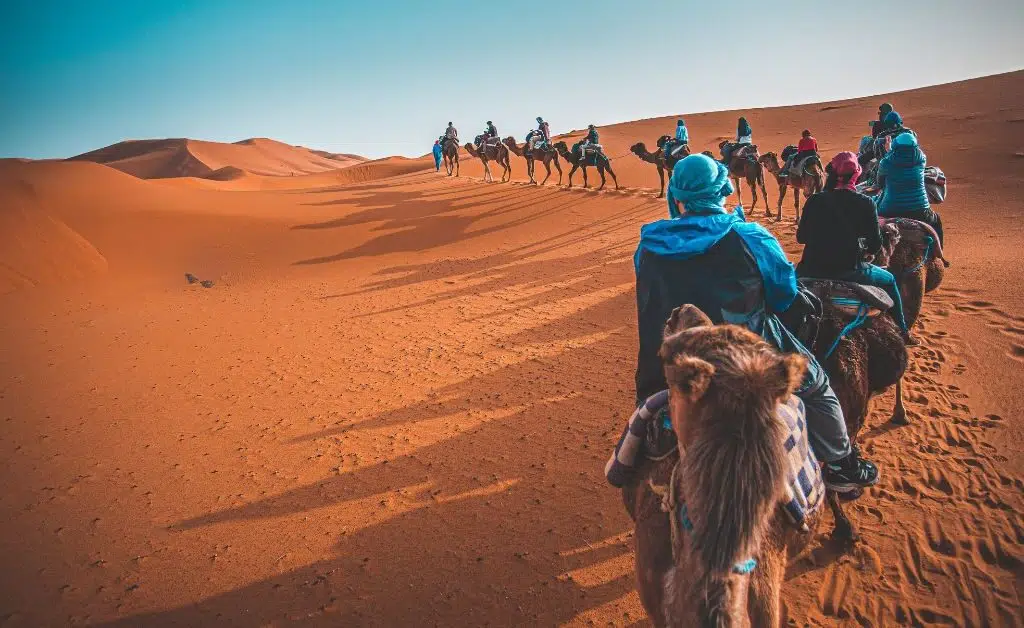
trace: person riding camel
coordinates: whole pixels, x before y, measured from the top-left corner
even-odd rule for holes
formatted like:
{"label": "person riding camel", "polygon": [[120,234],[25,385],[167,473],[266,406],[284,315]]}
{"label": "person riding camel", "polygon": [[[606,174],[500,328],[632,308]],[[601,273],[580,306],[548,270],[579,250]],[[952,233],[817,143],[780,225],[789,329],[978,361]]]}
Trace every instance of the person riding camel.
{"label": "person riding camel", "polygon": [[480,138],[480,146],[478,146],[478,149],[482,149],[486,145],[490,139],[498,137],[498,133],[496,128],[492,121],[488,120],[486,129]]}
{"label": "person riding camel", "polygon": [[853,152],[841,152],[832,159],[823,192],[812,195],[806,202],[796,233],[797,243],[804,244],[802,257],[796,268],[797,275],[801,277],[847,281],[882,288],[894,303],[890,313],[903,332],[906,340],[912,343],[904,315],[900,291],[895,278],[889,271],[865,261],[865,255],[878,254],[882,244],[877,211],[872,200],[856,191],[855,185],[863,170]]}
{"label": "person riding camel", "polygon": [[450,120],[446,129],[442,137],[443,140],[452,140],[458,143],[458,134],[457,130],[453,125],[453,124]]}
{"label": "person riding camel", "polygon": [[787,160],[780,173],[780,178],[788,177],[790,171],[793,166],[801,163],[805,158],[818,155],[818,148],[816,139],[812,136],[810,131],[805,129],[803,132],[796,151],[790,151],[789,155],[782,155]]}
{"label": "person riding camel", "polygon": [[776,238],[757,222],[746,222],[740,207],[730,213],[723,205],[733,190],[727,167],[702,154],[688,156],[676,164],[668,185],[668,206],[670,218],[643,225],[634,260],[639,331],[639,348],[635,383],[637,404],[667,387],[659,352],[664,326],[674,308],[692,303],[716,322],[743,325],[783,352],[801,354],[809,365],[803,383],[795,393],[804,402],[809,435],[815,455],[826,463],[825,481],[834,491],[845,492],[877,483],[878,471],[874,464],[860,458],[850,441],[841,407],[824,370],[809,350],[785,328],[778,315],[791,307],[797,299],[798,289],[795,270]]}
{"label": "person riding camel", "polygon": [[884,130],[884,124],[885,118],[889,113],[893,111],[893,106],[889,103],[885,102],[879,107],[877,120],[872,123],[872,137],[875,138]]}
{"label": "person riding camel", "polygon": [[595,125],[589,123],[588,128],[588,132],[582,141],[580,146],[581,154],[581,158],[585,158],[587,150],[592,150],[599,154],[600,154],[603,148],[599,142],[599,137]]}
{"label": "person riding camel", "polygon": [[663,149],[666,159],[672,157],[677,150],[689,143],[689,137],[688,130],[683,119],[678,119],[674,136],[666,142]]}
{"label": "person riding camel", "polygon": [[550,129],[548,123],[542,119],[539,115],[536,119],[538,125],[537,129],[531,132],[528,137],[529,150],[539,149],[537,148],[545,149],[549,146],[550,140]]}
{"label": "person riding camel", "polygon": [[736,140],[734,143],[726,143],[722,149],[723,163],[728,167],[734,152],[743,146],[752,144],[752,129],[745,117],[738,118]]}
{"label": "person riding camel", "polygon": [[882,191],[878,206],[878,214],[884,218],[909,218],[921,221],[931,225],[939,239],[939,244],[943,244],[943,232],[941,218],[931,208],[926,188],[924,171],[927,163],[927,157],[920,148],[916,136],[911,132],[903,132],[893,140],[890,152],[880,160],[876,181]]}

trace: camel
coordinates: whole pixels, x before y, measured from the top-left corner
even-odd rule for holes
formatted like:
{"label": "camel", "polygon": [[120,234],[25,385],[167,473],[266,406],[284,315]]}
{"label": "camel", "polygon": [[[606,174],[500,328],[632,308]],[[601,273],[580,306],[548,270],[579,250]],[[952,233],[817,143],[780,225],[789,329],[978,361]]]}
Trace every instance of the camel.
{"label": "camel", "polygon": [[597,167],[601,180],[598,190],[603,189],[606,183],[605,170],[612,176],[616,190],[621,189],[607,156],[603,154],[588,153],[587,158],[582,158],[579,143],[573,145],[571,151],[563,140],[555,143],[554,147],[562,158],[572,165],[568,177],[569,181],[568,188],[572,188],[572,175],[581,167],[583,171],[583,188],[588,188],[587,166]]}
{"label": "camel", "polygon": [[[816,338],[810,347],[829,377],[829,381],[841,405],[851,443],[856,443],[857,436],[864,425],[872,398],[895,385],[895,405],[890,421],[898,425],[908,425],[902,392],[902,378],[908,365],[908,354],[903,335],[898,325],[890,315],[882,313],[870,317],[861,325],[840,336],[851,322],[851,317],[841,312],[831,298],[835,295],[846,297],[841,282],[825,280],[802,280],[823,303],[823,312]],[[855,541],[859,537],[852,523],[842,510],[838,494],[829,490],[827,499],[835,519],[834,539],[845,542]],[[883,229],[883,246],[895,247],[900,235],[892,225]],[[850,499],[860,495],[860,491],[849,494]]]}
{"label": "camel", "polygon": [[669,387],[669,415],[679,446],[675,454],[655,461],[645,460],[637,469],[636,479],[623,487],[623,500],[635,524],[637,581],[641,600],[655,626],[737,626],[778,627],[782,625],[782,589],[788,557],[805,549],[813,536],[822,510],[811,510],[799,528],[787,520],[782,507],[789,480],[785,439],[791,431],[776,412],[800,384],[807,364],[803,357],[776,353],[763,339],[744,328],[732,325],[715,325],[697,307],[688,304],[674,310],[667,324],[661,354]]}
{"label": "camel", "polygon": [[[757,160],[757,147],[750,144],[747,150],[753,153],[753,160],[741,155],[741,149],[734,150],[729,162],[728,167],[741,207],[742,205],[742,196],[740,184],[741,177],[746,180],[753,196],[751,211],[755,210],[758,198],[755,185],[759,185],[765,200],[767,217],[772,217],[768,204],[762,165]],[[719,146],[720,150],[724,148],[728,141],[722,141]]]}
{"label": "camel", "polygon": [[810,159],[801,171],[797,171],[796,164],[790,170],[788,177],[783,178],[779,176],[782,169],[776,154],[769,152],[759,158],[759,163],[767,169],[776,179],[780,193],[778,203],[778,212],[777,221],[782,221],[782,205],[788,187],[793,187],[794,197],[795,220],[799,224],[800,216],[800,192],[804,193],[805,198],[822,191],[825,184],[825,174],[820,159]]}
{"label": "camel", "polygon": [[883,233],[887,228],[897,228],[899,237],[887,239],[883,238],[882,249],[876,257],[875,262],[886,267],[896,278],[899,287],[904,308],[905,318],[908,328],[912,328],[919,316],[923,305],[924,294],[933,291],[940,285],[944,275],[944,269],[951,264],[943,257],[942,247],[937,234],[928,223],[905,218],[884,219]]}
{"label": "camel", "polygon": [[443,144],[442,152],[447,173],[448,176],[452,176],[454,170],[454,176],[459,177],[459,167],[458,144],[454,139],[446,139]]}
{"label": "camel", "polygon": [[482,150],[478,151],[472,142],[464,145],[465,150],[472,156],[478,158],[483,162],[485,173],[484,179],[488,182],[493,182],[493,177],[490,171],[489,165],[489,161],[494,161],[503,167],[502,182],[504,182],[511,179],[511,175],[510,154],[507,146],[499,142],[485,145]]}
{"label": "camel", "polygon": [[527,150],[527,145],[525,144],[521,147],[518,146],[514,138],[510,136],[505,138],[503,142],[511,152],[526,159],[528,175],[531,183],[537,184],[534,176],[535,166],[535,161],[541,161],[546,169],[546,175],[540,185],[544,185],[551,175],[551,169],[550,165],[553,161],[555,168],[559,174],[559,180],[558,184],[561,185],[562,177],[562,171],[557,151],[553,149],[547,150],[534,148],[533,150]]}
{"label": "camel", "polygon": [[648,152],[644,142],[639,142],[630,147],[630,151],[632,152],[643,161],[656,165],[658,171],[660,183],[660,192],[658,198],[663,198],[665,191],[665,171],[671,173],[672,169],[677,162],[691,153],[688,144],[684,145],[678,157],[671,157],[666,161],[664,150],[664,145],[670,138],[668,135],[660,137],[657,141],[658,150],[654,153]]}

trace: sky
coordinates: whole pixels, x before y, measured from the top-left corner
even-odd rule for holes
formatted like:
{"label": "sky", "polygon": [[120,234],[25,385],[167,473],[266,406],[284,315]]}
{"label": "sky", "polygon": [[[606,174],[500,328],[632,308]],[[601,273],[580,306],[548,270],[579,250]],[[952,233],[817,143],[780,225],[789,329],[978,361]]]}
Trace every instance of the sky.
{"label": "sky", "polygon": [[493,119],[502,135],[524,136],[539,115],[550,121],[552,132],[665,115],[815,102],[890,92],[1024,68],[1024,0],[850,0],[550,0],[527,3],[468,0],[90,0],[6,0],[0,27],[0,157],[64,158],[126,139],[178,137],[223,141],[265,136],[293,144],[372,157],[425,154],[450,119],[468,140]]}

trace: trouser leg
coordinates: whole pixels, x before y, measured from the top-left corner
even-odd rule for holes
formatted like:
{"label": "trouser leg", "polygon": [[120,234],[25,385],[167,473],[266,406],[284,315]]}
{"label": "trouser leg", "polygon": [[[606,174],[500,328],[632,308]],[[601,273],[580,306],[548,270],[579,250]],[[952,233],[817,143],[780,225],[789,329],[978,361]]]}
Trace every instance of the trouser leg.
{"label": "trouser leg", "polygon": [[833,463],[848,456],[852,450],[841,405],[830,385],[827,383],[817,389],[797,394],[804,403],[810,444],[817,458],[825,463]]}

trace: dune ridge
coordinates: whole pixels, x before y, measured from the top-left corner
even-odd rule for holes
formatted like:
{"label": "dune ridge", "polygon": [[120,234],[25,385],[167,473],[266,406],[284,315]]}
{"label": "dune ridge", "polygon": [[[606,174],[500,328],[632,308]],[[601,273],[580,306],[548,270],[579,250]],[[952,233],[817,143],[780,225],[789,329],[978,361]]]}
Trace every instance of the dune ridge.
{"label": "dune ridge", "polygon": [[265,138],[252,138],[233,143],[224,143],[180,138],[146,140],[128,140],[72,157],[68,161],[91,161],[107,165],[142,179],[157,179],[183,177],[208,177],[227,168],[234,168],[258,175],[269,176],[289,176],[314,173],[344,168],[366,161],[365,158],[353,155],[329,153],[291,145]]}

